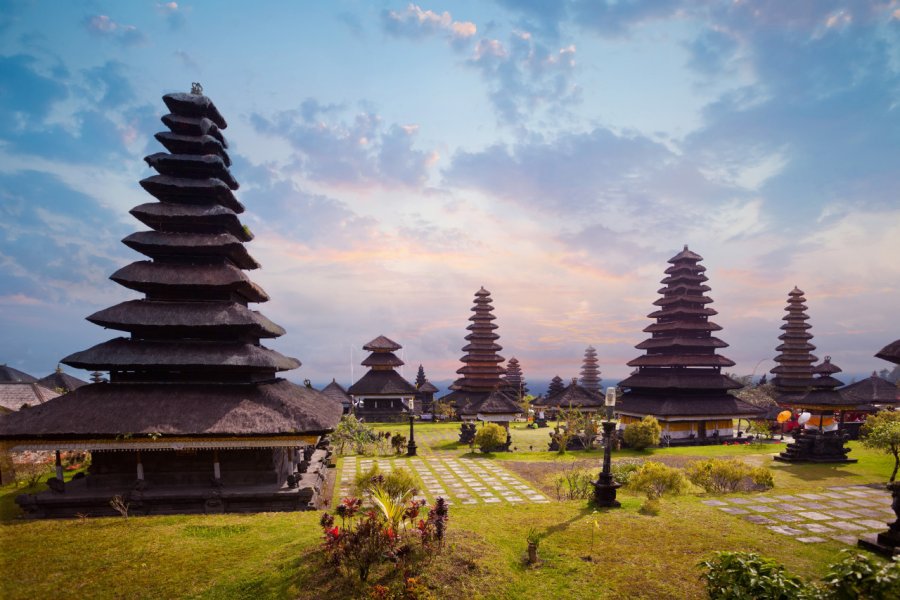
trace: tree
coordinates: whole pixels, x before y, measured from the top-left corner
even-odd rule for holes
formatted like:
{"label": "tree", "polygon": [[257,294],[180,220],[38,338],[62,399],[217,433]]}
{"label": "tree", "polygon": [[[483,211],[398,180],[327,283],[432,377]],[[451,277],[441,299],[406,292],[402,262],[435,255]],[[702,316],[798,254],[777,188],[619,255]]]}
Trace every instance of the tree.
{"label": "tree", "polygon": [[624,441],[630,447],[637,450],[642,450],[650,446],[658,446],[662,428],[653,416],[647,415],[638,423],[634,423],[627,425],[624,431]]}
{"label": "tree", "polygon": [[882,450],[886,453],[891,453],[895,460],[894,467],[889,481],[894,483],[900,464],[900,411],[881,411],[876,414],[868,417],[860,432],[860,439],[866,447]]}

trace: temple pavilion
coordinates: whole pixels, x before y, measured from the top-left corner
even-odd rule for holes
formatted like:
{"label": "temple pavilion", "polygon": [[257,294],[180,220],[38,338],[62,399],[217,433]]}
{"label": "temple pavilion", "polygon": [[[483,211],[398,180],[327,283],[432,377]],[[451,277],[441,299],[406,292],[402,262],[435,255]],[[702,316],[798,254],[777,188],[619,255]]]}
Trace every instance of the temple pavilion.
{"label": "temple pavilion", "polygon": [[[505,360],[498,353],[502,348],[497,342],[499,336],[495,331],[498,327],[493,321],[497,319],[493,314],[492,300],[489,292],[482,287],[475,294],[474,306],[471,310],[474,314],[468,318],[472,323],[466,327],[470,333],[464,337],[468,342],[461,350],[466,353],[460,360],[464,365],[456,372],[461,376],[450,386],[451,392],[440,399],[452,405],[462,420],[475,420],[479,414],[489,414],[480,411],[481,406],[494,392],[503,390],[503,382],[501,377],[506,372],[500,364]],[[490,414],[514,414],[521,411],[514,399],[501,392],[495,396],[490,405]]]}
{"label": "temple pavilion", "polygon": [[881,377],[874,370],[871,376],[860,381],[846,385],[839,390],[844,397],[861,405],[871,405],[877,408],[895,407],[900,405],[900,388],[895,384]]}
{"label": "temple pavilion", "polygon": [[356,416],[369,422],[394,422],[406,419],[410,413],[414,412],[414,401],[417,390],[394,369],[405,364],[394,352],[401,349],[401,345],[384,336],[380,335],[362,347],[371,353],[361,364],[370,370],[349,388],[348,392],[354,399]]}
{"label": "temple pavilion", "polygon": [[717,350],[728,345],[711,334],[722,328],[708,319],[718,313],[708,305],[714,301],[705,294],[711,289],[706,283],[705,267],[699,264],[703,257],[685,248],[669,260],[659,298],[653,303],[660,308],[647,316],[656,321],[643,330],[652,336],[635,347],[647,352],[626,364],[637,369],[618,385],[626,390],[617,402],[616,409],[624,428],[650,414],[659,421],[664,434],[672,444],[701,442],[708,440],[727,440],[734,436],[734,419],[757,417],[761,412],[758,408],[731,395],[728,391],[742,388],[741,384],[722,373],[722,368],[733,366],[735,362],[718,354]]}
{"label": "temple pavilion", "polygon": [[778,365],[769,371],[776,376],[771,381],[776,393],[776,402],[782,406],[787,406],[793,401],[806,394],[815,385],[813,367],[818,358],[811,353],[817,348],[809,342],[813,337],[810,331],[812,326],[807,323],[808,319],[805,293],[795,286],[788,296],[788,301],[785,310],[787,314],[782,318],[785,322],[781,327],[783,333],[777,337],[782,342],[775,350],[780,353],[773,359]]}
{"label": "temple pavilion", "polygon": [[37,381],[44,387],[64,393],[72,391],[88,383],[63,371],[61,365],[57,365],[56,371]]}
{"label": "temple pavilion", "polygon": [[323,394],[331,398],[332,400],[341,404],[343,414],[351,414],[353,407],[353,402],[352,397],[348,394],[346,389],[342,386],[333,378],[332,382],[327,385],[321,390]]}
{"label": "temple pavilion", "polygon": [[579,383],[577,379],[573,378],[569,385],[564,387],[556,393],[533,403],[549,415],[556,415],[560,409],[576,408],[583,413],[604,413],[605,409],[604,399],[598,391],[593,391]]}
{"label": "temple pavilion", "polygon": [[111,280],[143,295],[92,314],[88,321],[125,334],[64,358],[62,362],[72,367],[109,373],[109,382],[89,384],[39,406],[0,418],[0,440],[9,450],[78,450],[93,453],[88,476],[43,493],[18,497],[17,503],[34,516],[60,516],[114,514],[108,503],[114,495],[121,495],[136,514],[312,509],[322,484],[327,451],[315,447],[340,419],[341,406],[310,387],[297,386],[277,374],[297,368],[300,362],[263,346],[261,340],[279,337],[286,331],[247,305],[267,301],[270,297],[244,273],[259,267],[244,245],[254,237],[237,216],[245,210],[233,193],[239,186],[229,170],[224,117],[197,85],[191,94],[175,93],[162,97],[170,112],[161,118],[168,129],[155,137],[168,151],[148,155],[145,160],[158,173],[139,182],[157,200],[136,206],[130,213],[150,228],[127,236],[122,242],[146,257],[113,273]]}
{"label": "temple pavilion", "polygon": [[847,398],[837,389],[843,385],[841,381],[832,376],[842,371],[839,367],[831,362],[831,357],[826,357],[822,363],[813,368],[815,377],[809,390],[801,396],[792,396],[785,404],[795,411],[809,412],[809,419],[794,432],[794,440],[774,459],[783,462],[857,462],[847,458],[848,449],[844,443],[850,438],[842,429],[844,412],[857,409],[858,404],[853,399]]}

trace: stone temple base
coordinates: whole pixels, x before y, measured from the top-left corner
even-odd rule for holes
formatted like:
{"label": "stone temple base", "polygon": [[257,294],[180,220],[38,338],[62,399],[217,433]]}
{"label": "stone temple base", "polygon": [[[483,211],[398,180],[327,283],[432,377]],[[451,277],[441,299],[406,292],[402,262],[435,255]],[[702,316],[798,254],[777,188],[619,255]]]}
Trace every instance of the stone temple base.
{"label": "stone temple base", "polygon": [[896,556],[900,556],[900,535],[893,536],[890,531],[859,538],[858,546],[889,558]]}
{"label": "stone temple base", "polygon": [[92,475],[66,483],[61,492],[51,490],[17,497],[16,501],[29,518],[71,518],[83,515],[94,517],[120,515],[110,504],[111,499],[118,494],[129,506],[129,515],[204,514],[316,510],[326,477],[331,450],[317,449],[303,465],[305,472],[295,475],[297,486],[291,487],[284,481],[280,482],[266,474],[256,477],[257,481],[227,480],[224,467],[220,484],[214,484],[209,476],[204,482],[173,483],[169,481],[154,483],[149,476],[144,484],[137,486],[133,476],[129,484],[117,481],[117,477],[103,477],[92,481]]}
{"label": "stone temple base", "polygon": [[840,432],[821,433],[817,432],[804,432],[786,447],[785,451],[773,458],[781,462],[845,463],[857,463],[856,459],[847,458],[848,448],[843,447],[847,437]]}

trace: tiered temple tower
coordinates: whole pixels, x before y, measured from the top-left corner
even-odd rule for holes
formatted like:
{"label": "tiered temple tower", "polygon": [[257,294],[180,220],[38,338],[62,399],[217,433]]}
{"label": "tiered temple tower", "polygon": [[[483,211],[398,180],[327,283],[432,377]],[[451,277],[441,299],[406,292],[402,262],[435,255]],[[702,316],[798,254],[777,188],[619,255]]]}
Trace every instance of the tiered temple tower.
{"label": "tiered temple tower", "polygon": [[566,386],[562,378],[558,375],[555,375],[551,381],[548,387],[547,398],[549,398],[560,392],[564,390]]}
{"label": "tiered temple tower", "polygon": [[601,387],[601,382],[600,371],[598,366],[599,362],[595,348],[589,345],[586,349],[584,355],[583,364],[581,372],[581,386],[591,392],[599,394]]}
{"label": "tiered temple tower", "polygon": [[528,390],[519,361],[515,357],[511,357],[507,363],[506,375],[503,379],[504,385],[504,391],[509,395],[515,398],[520,399],[528,394]]}
{"label": "tiered temple tower", "polygon": [[759,409],[730,395],[727,391],[742,388],[740,384],[722,373],[721,368],[733,366],[734,362],[716,353],[718,349],[727,347],[726,343],[711,334],[722,328],[708,319],[718,313],[709,306],[713,300],[704,294],[711,289],[706,284],[705,267],[699,264],[703,257],[685,248],[669,260],[659,299],[653,303],[660,308],[647,316],[657,321],[643,330],[652,336],[635,347],[647,352],[627,364],[638,369],[619,384],[626,392],[618,401],[616,409],[626,426],[648,415],[656,416],[671,443],[687,443],[727,439],[733,437],[733,419],[754,417],[760,413]]}
{"label": "tiered temple tower", "polygon": [[239,185],[228,169],[231,163],[222,131],[227,124],[212,101],[197,89],[190,94],[168,94],[162,98],[171,113],[161,117],[168,129],[155,137],[170,152],[151,154],[144,160],[159,173],[139,182],[157,201],[136,206],[130,213],[151,229],[128,235],[122,242],[150,259],[132,263],[113,274],[110,279],[144,295],[90,315],[90,322],[126,334],[64,358],[63,363],[77,368],[109,372],[109,383],[93,383],[0,424],[0,436],[17,448],[91,450],[92,464],[87,478],[67,485],[64,494],[45,493],[20,498],[20,505],[40,516],[110,513],[109,498],[119,493],[131,502],[132,511],[148,513],[283,510],[312,507],[323,479],[325,451],[314,448],[322,435],[335,427],[342,407],[316,391],[279,378],[277,373],[300,367],[299,361],[262,346],[261,340],[279,337],[286,331],[247,305],[270,299],[244,272],[260,267],[243,245],[254,238],[237,216],[245,210],[234,194]]}
{"label": "tiered temple tower", "polygon": [[414,408],[414,400],[417,389],[394,370],[405,364],[394,352],[401,349],[401,345],[384,336],[380,335],[363,346],[363,349],[372,353],[361,364],[371,369],[349,388],[348,393],[355,399],[357,416],[370,422],[391,422],[404,420]]}
{"label": "tiered temple tower", "polygon": [[[464,366],[456,371],[461,377],[450,386],[451,392],[440,400],[448,402],[455,407],[457,414],[464,419],[473,419],[477,417],[479,407],[493,392],[502,389],[502,376],[505,372],[501,364],[505,359],[497,353],[503,348],[497,343],[499,336],[495,331],[498,327],[493,321],[497,318],[493,315],[492,299],[489,292],[482,287],[475,294],[474,306],[471,310],[474,314],[468,319],[472,323],[466,328],[470,333],[464,337],[469,343],[461,349],[467,353],[460,359]],[[509,410],[518,409],[514,400],[510,398]],[[496,397],[491,405],[499,403]]]}
{"label": "tiered temple tower", "polygon": [[416,393],[415,404],[415,412],[418,414],[433,414],[434,410],[434,394],[439,391],[426,377],[423,365],[419,364],[418,370],[415,382]]}
{"label": "tiered temple tower", "polygon": [[818,359],[811,353],[816,347],[809,342],[814,336],[810,333],[811,325],[807,323],[809,318],[806,312],[804,293],[795,286],[788,296],[788,303],[785,309],[787,313],[783,318],[785,322],[781,327],[783,333],[778,337],[782,342],[775,350],[781,353],[773,359],[778,365],[769,371],[775,375],[772,380],[779,403],[787,404],[803,395],[814,386],[813,365]]}

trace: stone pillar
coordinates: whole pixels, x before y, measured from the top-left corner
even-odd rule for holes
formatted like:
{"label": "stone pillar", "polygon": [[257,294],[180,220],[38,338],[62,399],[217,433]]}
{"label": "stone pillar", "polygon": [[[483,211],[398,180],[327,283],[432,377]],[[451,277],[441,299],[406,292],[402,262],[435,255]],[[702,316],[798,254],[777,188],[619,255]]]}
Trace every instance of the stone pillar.
{"label": "stone pillar", "polygon": [[214,457],[213,467],[214,481],[221,481],[221,473],[219,457],[217,448],[216,450],[215,448],[213,457]]}
{"label": "stone pillar", "polygon": [[140,450],[136,450],[136,457],[137,465],[136,463],[137,480],[142,482],[144,479],[144,468],[141,459]]}
{"label": "stone pillar", "polygon": [[63,473],[63,469],[61,461],[61,453],[59,449],[55,453],[55,467],[56,477],[62,482],[64,478]]}

